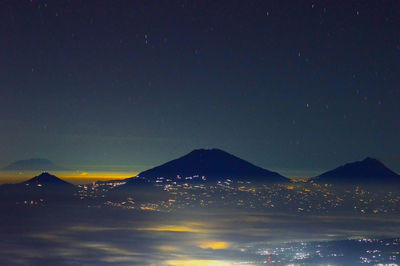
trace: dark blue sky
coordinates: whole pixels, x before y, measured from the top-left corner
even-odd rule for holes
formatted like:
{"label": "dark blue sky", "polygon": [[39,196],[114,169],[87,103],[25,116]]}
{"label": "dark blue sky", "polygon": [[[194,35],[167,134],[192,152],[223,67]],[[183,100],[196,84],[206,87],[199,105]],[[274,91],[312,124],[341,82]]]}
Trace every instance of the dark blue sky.
{"label": "dark blue sky", "polygon": [[332,168],[340,164],[370,156],[380,159],[395,171],[400,172],[400,1],[121,1],[33,1],[3,1],[0,6],[0,164],[4,165],[14,160],[35,157],[44,157],[64,165],[132,165],[131,169],[141,170],[169,160],[200,147],[218,147],[263,167],[295,175]]}

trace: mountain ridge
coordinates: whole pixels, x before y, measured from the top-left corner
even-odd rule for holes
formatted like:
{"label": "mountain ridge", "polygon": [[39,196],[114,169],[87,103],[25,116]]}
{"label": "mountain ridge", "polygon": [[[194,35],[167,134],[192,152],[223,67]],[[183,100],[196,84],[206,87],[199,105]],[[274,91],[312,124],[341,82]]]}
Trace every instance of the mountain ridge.
{"label": "mountain ridge", "polygon": [[333,169],[325,172],[315,177],[310,180],[318,183],[358,183],[362,184],[366,183],[370,184],[379,183],[395,183],[400,182],[400,175],[399,175],[391,170],[381,162],[375,158],[367,157],[362,160],[348,163]]}
{"label": "mountain ridge", "polygon": [[27,185],[50,185],[54,186],[55,185],[70,186],[74,186],[74,185],[57,177],[57,176],[51,174],[47,172],[46,172],[41,173],[41,174],[30,179],[20,183],[18,184]]}
{"label": "mountain ridge", "polygon": [[74,198],[74,194],[78,191],[76,186],[57,177],[46,172],[43,173],[28,180],[15,184],[5,184],[0,186],[0,200],[11,200],[11,202],[22,202],[28,200],[47,200],[52,201],[57,200],[70,200]]}
{"label": "mountain ridge", "polygon": [[205,177],[208,180],[216,180],[220,178],[228,178],[236,180],[255,181],[261,181],[275,183],[281,182],[284,183],[290,182],[290,180],[276,172],[270,171],[255,165],[238,157],[219,149],[198,149],[194,150],[189,153],[178,158],[147,170],[140,173],[137,176],[154,180],[159,177],[182,179],[188,177],[199,176],[199,178]]}

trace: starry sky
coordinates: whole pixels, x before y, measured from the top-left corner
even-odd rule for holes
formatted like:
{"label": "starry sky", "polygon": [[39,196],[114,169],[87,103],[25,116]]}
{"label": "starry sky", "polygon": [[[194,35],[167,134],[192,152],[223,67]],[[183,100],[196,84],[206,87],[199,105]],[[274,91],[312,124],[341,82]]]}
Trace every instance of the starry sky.
{"label": "starry sky", "polygon": [[310,1],[306,0],[288,1],[102,1],[55,1],[0,1],[0,166],[16,160],[37,157],[47,158],[61,165],[76,166],[91,166],[96,170],[128,167],[131,171],[140,171],[185,154],[196,148],[220,148],[261,166],[291,176],[309,175],[369,156],[378,158],[395,171],[400,173],[400,1]]}

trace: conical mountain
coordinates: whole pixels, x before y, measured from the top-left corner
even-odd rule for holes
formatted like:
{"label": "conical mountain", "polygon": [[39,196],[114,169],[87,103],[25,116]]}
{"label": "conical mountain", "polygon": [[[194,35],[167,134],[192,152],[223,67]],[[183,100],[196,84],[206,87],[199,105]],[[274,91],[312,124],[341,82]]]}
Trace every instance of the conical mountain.
{"label": "conical mountain", "polygon": [[75,187],[75,186],[57,177],[46,172],[43,172],[43,173],[37,176],[33,177],[33,178],[21,183],[22,184],[27,186],[31,185],[42,186],[50,186],[71,187]]}
{"label": "conical mountain", "polygon": [[221,180],[227,178],[238,181],[248,181],[268,183],[283,183],[290,182],[289,179],[275,172],[270,171],[254,165],[244,160],[219,149],[199,149],[191,152],[184,156],[140,173],[138,176],[152,180],[154,180],[160,177],[178,179],[195,178],[202,179],[202,177],[209,181]]}
{"label": "conical mountain", "polygon": [[373,158],[368,157],[363,160],[346,164],[311,179],[315,182],[322,183],[332,183],[351,184],[355,185],[360,184],[383,184],[400,183],[400,176],[388,168],[381,162]]}
{"label": "conical mountain", "polygon": [[0,199],[13,200],[33,200],[44,199],[50,201],[52,200],[69,199],[73,198],[75,192],[77,192],[77,187],[72,184],[65,181],[57,177],[46,172],[43,173],[28,180],[17,184],[7,184],[0,186]]}

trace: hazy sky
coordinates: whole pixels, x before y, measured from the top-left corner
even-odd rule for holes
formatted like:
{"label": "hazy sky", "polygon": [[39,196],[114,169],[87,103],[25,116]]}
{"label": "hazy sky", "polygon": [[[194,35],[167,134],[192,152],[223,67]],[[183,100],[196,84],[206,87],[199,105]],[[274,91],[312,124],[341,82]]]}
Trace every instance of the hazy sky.
{"label": "hazy sky", "polygon": [[105,166],[130,165],[134,169],[142,170],[182,155],[196,148],[218,147],[263,167],[283,173],[326,170],[341,164],[371,156],[380,159],[395,171],[400,172],[400,1],[392,1],[123,1],[21,1],[0,2],[0,166],[16,160],[37,157],[48,158],[62,165],[101,165]]}

